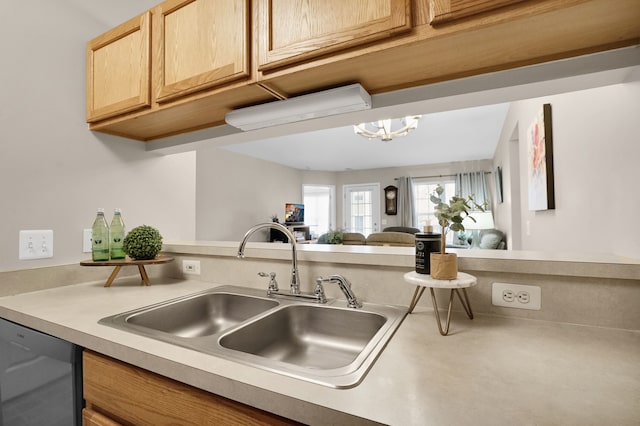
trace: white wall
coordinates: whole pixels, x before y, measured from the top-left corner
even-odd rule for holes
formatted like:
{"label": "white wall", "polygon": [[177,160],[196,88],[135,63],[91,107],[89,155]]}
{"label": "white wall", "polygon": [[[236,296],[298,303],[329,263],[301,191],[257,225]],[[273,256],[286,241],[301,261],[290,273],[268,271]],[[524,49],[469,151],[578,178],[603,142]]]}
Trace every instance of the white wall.
{"label": "white wall", "polygon": [[[277,214],[282,222],[285,202],[302,202],[302,184],[323,184],[336,186],[337,208],[337,229],[342,229],[342,184],[380,183],[381,190],[388,185],[397,185],[395,178],[401,176],[423,176],[446,175],[467,171],[490,170],[491,166],[490,160],[378,169],[338,172],[304,171],[241,155],[222,149],[211,148],[198,150],[197,161],[197,202],[196,237],[200,240],[239,241],[248,228],[258,223],[268,221],[273,214]],[[397,216],[384,215],[384,204],[381,202],[381,219],[386,221],[380,228],[397,225]]]}
{"label": "white wall", "polygon": [[[496,201],[493,206],[494,220],[496,229],[503,231],[506,235],[507,249],[521,250],[522,246],[520,238],[521,209],[520,192],[520,178],[518,123],[513,122],[512,116],[508,115],[505,122],[500,141],[495,151],[493,171],[499,166],[502,171],[502,189],[503,199],[502,204]],[[510,110],[513,111],[513,103]]]}
{"label": "white wall", "polygon": [[[272,214],[282,215],[284,202],[301,201],[301,183],[335,183],[339,192],[343,183],[380,182],[382,189],[398,176],[440,174],[432,169],[408,170],[384,169],[360,172],[344,172],[333,178],[323,175],[329,182],[309,181],[310,173],[253,160],[235,158],[227,152],[207,149],[188,153],[164,157],[146,153],[143,144],[90,132],[85,122],[85,42],[132,16],[154,5],[157,0],[94,0],[90,3],[81,0],[5,2],[0,18],[0,49],[4,58],[0,73],[2,84],[0,108],[0,212],[0,270],[25,269],[78,262],[88,256],[82,253],[82,229],[90,227],[97,207],[122,209],[128,229],[143,223],[156,226],[166,239],[238,239],[250,225],[269,220]],[[640,124],[640,82],[515,103],[508,116],[501,144],[507,143],[517,126],[517,138],[523,143],[528,124],[539,105],[549,101],[553,108],[556,173],[556,211],[529,212],[525,204],[513,209],[522,213],[524,225],[528,220],[532,235],[526,235],[526,226],[517,235],[523,241],[520,248],[614,252],[640,258],[639,240],[634,227],[625,228],[640,208],[637,192]],[[54,229],[54,259],[18,261],[18,233],[19,229]],[[521,178],[519,192],[505,186],[505,198],[526,193],[526,180]],[[395,216],[387,216],[387,226],[395,225]],[[523,153],[520,160],[522,171],[526,165]],[[513,180],[505,173],[505,185]],[[497,215],[507,205],[496,208]]]}
{"label": "white wall", "polygon": [[[244,156],[223,149],[212,148],[199,150],[197,157],[197,216],[196,220],[198,240],[239,241],[250,227],[260,222],[269,222],[274,213],[283,223],[285,204],[289,202],[302,202],[302,171],[273,163]],[[255,236],[254,240],[259,241],[261,237]]]}
{"label": "white wall", "polygon": [[[518,141],[521,176],[519,188],[505,188],[507,204],[518,190],[521,199],[519,210],[522,216],[522,224],[520,232],[521,250],[540,250],[606,252],[640,258],[640,234],[634,225],[635,216],[640,209],[639,185],[640,181],[640,168],[637,163],[640,156],[640,81],[633,82],[513,103],[507,117],[494,164],[504,166],[513,130],[517,129],[515,137]],[[527,185],[526,131],[538,108],[545,103],[551,103],[552,114],[556,209],[536,212],[528,210]],[[498,212],[498,227],[505,227],[504,215],[509,207],[506,203]],[[507,168],[504,180],[510,179]]]}
{"label": "white wall", "polygon": [[[96,10],[114,10],[123,12],[123,20],[131,16],[129,0],[94,0],[89,7],[87,2],[72,0],[57,1],[43,0],[3,2],[0,17],[0,49],[2,53],[0,119],[0,200],[0,270],[26,269],[79,262],[89,256],[82,253],[82,229],[91,227],[97,207],[104,207],[110,220],[112,208],[121,207],[128,229],[143,223],[157,227],[166,239],[192,239],[195,235],[195,152],[163,157],[145,152],[143,143],[95,134],[89,131],[85,122],[85,48],[87,41],[109,29],[114,23],[95,16]],[[20,229],[52,229],[54,233],[54,259],[22,261],[18,260],[18,234]],[[141,2],[135,4],[142,10],[156,1]]]}

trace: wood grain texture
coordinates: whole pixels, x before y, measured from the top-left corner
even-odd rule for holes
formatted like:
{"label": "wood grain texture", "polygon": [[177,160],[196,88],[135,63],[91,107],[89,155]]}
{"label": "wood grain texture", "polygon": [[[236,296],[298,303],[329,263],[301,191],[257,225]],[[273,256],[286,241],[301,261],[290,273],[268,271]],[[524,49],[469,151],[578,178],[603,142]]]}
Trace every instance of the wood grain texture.
{"label": "wood grain texture", "polygon": [[150,12],[146,12],[141,15],[128,21],[106,33],[90,41],[87,45],[87,121],[91,122],[150,106],[150,80],[151,70],[149,57],[151,20]]}
{"label": "wood grain texture", "polygon": [[[163,104],[152,103],[151,108],[131,112],[123,116],[104,119],[89,126],[93,130],[140,140],[151,140],[224,124],[224,114],[232,109],[297,95],[356,82],[360,82],[369,93],[375,94],[577,56],[640,43],[640,0],[554,0],[524,1],[436,26],[428,25],[428,8],[430,0],[412,0],[412,18],[415,25],[410,31],[396,36],[337,50],[332,44],[330,54],[307,57],[299,63],[295,58],[288,65],[268,70],[250,78],[198,91]],[[269,22],[263,15],[267,10],[263,0],[253,0],[254,40],[259,43],[261,54],[265,52],[264,44]],[[263,59],[253,48],[253,71]]]}
{"label": "wood grain texture", "polygon": [[83,357],[83,392],[88,405],[104,417],[115,419],[119,422],[128,424],[156,426],[183,425],[202,426],[207,425],[293,425],[297,423],[245,405],[206,392],[90,351],[85,351]]}
{"label": "wood grain texture", "polygon": [[430,18],[429,23],[436,24],[447,22],[498,8],[523,1],[524,0],[429,0],[430,6]]}
{"label": "wood grain texture", "polygon": [[155,8],[153,29],[154,83],[157,102],[165,102],[187,94],[240,79],[245,79],[250,76],[249,51],[250,28],[249,24],[250,18],[249,0],[169,0]]}
{"label": "wood grain texture", "polygon": [[83,426],[122,426],[121,424],[89,408],[84,408],[82,414]]}
{"label": "wood grain texture", "polygon": [[307,60],[311,58],[393,36],[398,33],[410,30],[412,24],[411,15],[411,0],[355,0],[351,1],[335,0],[280,0],[276,2],[267,0],[258,0],[260,37],[259,45],[260,53],[259,70],[264,71]]}
{"label": "wood grain texture", "polygon": [[197,92],[162,105],[154,104],[149,111],[134,112],[125,116],[117,117],[91,124],[89,129],[106,133],[144,141],[151,140],[224,124],[225,114],[232,109],[271,101],[276,99],[272,95],[255,84],[247,84],[243,81],[232,84],[214,88],[204,91]]}
{"label": "wood grain texture", "polygon": [[81,261],[79,265],[86,266],[112,266],[147,265],[162,264],[170,262],[174,260],[174,258],[169,256],[163,255],[159,255],[152,259],[140,260],[135,260],[128,257],[119,260],[115,259],[104,261],[97,261],[89,260]]}
{"label": "wood grain texture", "polygon": [[429,12],[430,12],[429,3],[432,0],[412,0],[412,10],[413,28],[428,24],[430,19]]}
{"label": "wood grain texture", "polygon": [[371,94],[386,92],[566,58],[640,43],[640,2],[632,0],[545,0],[541,1],[526,1],[436,27],[425,25],[415,27],[410,34],[361,47],[356,50],[341,52],[260,75],[260,79],[290,96],[342,85],[346,82],[359,82]]}

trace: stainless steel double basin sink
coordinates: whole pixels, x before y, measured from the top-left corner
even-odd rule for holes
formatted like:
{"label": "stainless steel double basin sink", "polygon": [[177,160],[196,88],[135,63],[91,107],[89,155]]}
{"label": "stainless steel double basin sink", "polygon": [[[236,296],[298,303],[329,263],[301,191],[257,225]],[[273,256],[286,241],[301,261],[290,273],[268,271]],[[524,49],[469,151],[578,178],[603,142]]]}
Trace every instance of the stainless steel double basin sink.
{"label": "stainless steel double basin sink", "polygon": [[336,388],[349,388],[359,384],[400,325],[408,310],[404,307],[365,303],[362,309],[347,308],[344,300],[330,300],[324,305],[281,298],[267,298],[264,291],[234,286],[221,286],[209,290],[104,318],[99,323],[270,371]]}

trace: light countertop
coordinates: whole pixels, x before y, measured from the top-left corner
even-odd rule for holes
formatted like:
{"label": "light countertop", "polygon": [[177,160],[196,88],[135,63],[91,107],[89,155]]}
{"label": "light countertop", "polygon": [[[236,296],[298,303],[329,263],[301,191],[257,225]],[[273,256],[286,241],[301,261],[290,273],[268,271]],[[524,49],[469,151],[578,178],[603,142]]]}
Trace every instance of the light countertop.
{"label": "light countertop", "polygon": [[[549,275],[584,277],[613,278],[640,280],[640,259],[626,257],[615,254],[576,252],[464,249],[447,249],[447,252],[457,253],[460,270],[473,271],[497,271],[519,273],[539,274],[540,270]],[[354,245],[297,244],[298,260],[302,262],[327,262],[339,264],[384,265],[392,267],[413,268],[415,264],[415,247],[401,247]],[[227,257],[237,257],[238,242],[218,241],[164,241],[162,250],[167,253]],[[290,260],[291,249],[289,244],[283,244],[260,242],[249,242],[246,247],[251,249],[251,258],[267,259]]]}
{"label": "light countertop", "polygon": [[102,282],[92,282],[0,298],[0,316],[64,339],[104,354],[220,395],[309,424],[365,424],[371,422],[398,425],[485,425],[508,424],[531,425],[597,425],[602,424],[637,425],[640,418],[640,332],[538,321],[478,315],[470,322],[462,312],[454,313],[449,337],[439,336],[432,310],[419,307],[408,316],[361,384],[353,389],[334,389],[298,380],[97,324],[99,318],[214,287],[212,283],[155,278],[151,287],[141,287],[137,279],[117,280],[111,288],[104,288]]}

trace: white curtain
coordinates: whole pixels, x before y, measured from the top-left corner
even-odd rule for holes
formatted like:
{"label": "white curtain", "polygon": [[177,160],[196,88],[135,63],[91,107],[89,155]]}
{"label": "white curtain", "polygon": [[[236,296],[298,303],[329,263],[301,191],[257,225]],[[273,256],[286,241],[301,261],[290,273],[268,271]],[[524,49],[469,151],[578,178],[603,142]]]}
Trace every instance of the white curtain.
{"label": "white curtain", "polygon": [[416,214],[414,202],[413,185],[412,179],[409,177],[397,177],[398,185],[398,208],[399,226],[415,227],[416,221]]}
{"label": "white curtain", "polygon": [[[461,173],[456,175],[456,190],[459,197],[465,198],[472,195],[477,204],[483,204],[485,201],[490,202],[490,198],[485,179],[485,172],[481,172]],[[487,208],[490,209],[490,203]]]}

